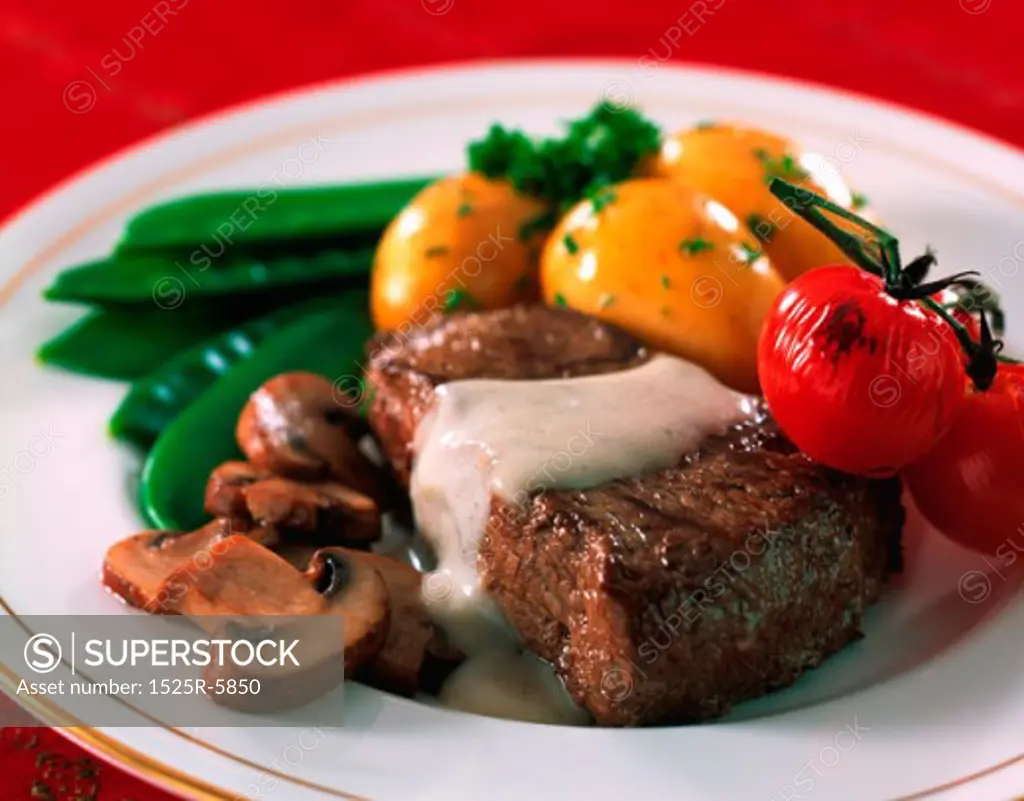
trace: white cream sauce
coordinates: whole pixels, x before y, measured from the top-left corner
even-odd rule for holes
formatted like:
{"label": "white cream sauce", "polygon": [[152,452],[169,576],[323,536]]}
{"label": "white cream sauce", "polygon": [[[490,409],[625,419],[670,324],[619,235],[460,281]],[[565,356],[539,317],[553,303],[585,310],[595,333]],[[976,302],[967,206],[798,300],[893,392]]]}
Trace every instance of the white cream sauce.
{"label": "white cream sauce", "polygon": [[482,591],[475,564],[493,496],[524,507],[534,493],[546,489],[585,489],[619,478],[672,466],[710,435],[720,432],[753,413],[752,399],[727,388],[698,366],[675,357],[659,355],[637,368],[605,375],[537,381],[471,380],[452,382],[437,388],[435,404],[418,429],[410,491],[418,529],[436,551],[439,568],[424,581],[424,597],[431,612],[470,659],[452,675],[442,696],[450,705],[494,716],[496,703],[505,710],[504,717],[536,719],[537,698],[548,698],[547,713],[554,722],[579,723],[579,709],[565,709],[546,690],[554,672],[540,661],[515,658],[517,642],[496,604]]}
{"label": "white cream sauce", "polygon": [[590,722],[590,715],[574,703],[551,668],[534,654],[520,650],[495,648],[469,659],[448,678],[440,690],[438,698],[441,703],[454,709],[494,717],[540,723],[572,725],[584,725]]}

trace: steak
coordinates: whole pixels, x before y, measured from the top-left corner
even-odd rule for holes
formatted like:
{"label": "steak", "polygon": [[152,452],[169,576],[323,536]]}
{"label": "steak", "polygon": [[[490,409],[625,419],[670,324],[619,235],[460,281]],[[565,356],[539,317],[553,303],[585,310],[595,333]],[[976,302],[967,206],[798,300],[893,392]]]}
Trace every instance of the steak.
{"label": "steak", "polygon": [[412,446],[417,426],[431,404],[436,386],[456,379],[497,378],[536,380],[610,373],[641,364],[650,354],[624,331],[577,312],[537,306],[519,307],[494,312],[461,314],[446,317],[405,337],[394,332],[372,338],[367,346],[367,379],[374,392],[369,421],[400,480],[408,487],[412,461]]}
{"label": "steak", "polygon": [[[709,440],[674,467],[614,481],[583,491],[543,491],[516,505],[495,497],[477,564],[484,585],[527,647],[554,665],[571,696],[601,724],[627,726],[698,721],[723,714],[738,702],[792,684],[801,674],[858,637],[866,607],[876,600],[888,575],[899,568],[903,512],[898,481],[857,478],[816,465],[789,443],[763,409],[755,418]],[[435,387],[447,381],[472,378],[536,379],[610,372],[641,364],[650,355],[626,332],[575,312],[538,306],[450,316],[403,338],[387,333],[370,342],[368,378],[375,389],[369,421],[401,479],[408,481],[416,426],[430,407]]]}

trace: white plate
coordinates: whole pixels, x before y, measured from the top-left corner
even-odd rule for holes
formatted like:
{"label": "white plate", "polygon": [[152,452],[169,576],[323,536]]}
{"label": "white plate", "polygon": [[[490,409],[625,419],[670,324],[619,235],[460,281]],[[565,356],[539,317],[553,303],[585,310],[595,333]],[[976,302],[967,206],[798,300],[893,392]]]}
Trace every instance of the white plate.
{"label": "white plate", "polygon": [[[669,128],[708,118],[735,118],[791,134],[835,160],[902,237],[907,255],[934,244],[946,270],[978,269],[1001,290],[1012,315],[1024,315],[1024,295],[1017,275],[1023,262],[1024,157],[983,136],[884,104],[814,87],[717,70],[595,61],[502,63],[405,73],[314,88],[215,116],[139,146],[83,174],[36,202],[0,232],[6,304],[0,316],[0,464],[0,529],[3,533],[0,581],[4,604],[16,614],[127,613],[100,589],[96,576],[105,547],[141,526],[129,490],[136,465],[104,435],[104,422],[124,391],[121,386],[41,368],[32,361],[33,348],[75,318],[75,309],[42,304],[38,293],[61,267],[105,252],[130,213],[157,200],[204,189],[422,173],[459,167],[465,142],[497,119],[543,132],[599,98],[634,99]],[[360,796],[378,799],[620,798],[871,799],[943,792],[947,797],[1002,798],[1024,786],[1024,674],[1021,668],[1024,603],[1014,596],[1013,571],[947,545],[913,515],[908,532],[908,569],[870,616],[868,637],[786,691],[742,706],[727,720],[706,725],[642,730],[575,729],[514,723],[445,712],[353,685],[347,691],[344,725],[309,751],[295,748],[299,728],[251,729],[78,728],[72,736],[153,780],[196,797],[272,797],[301,799]],[[32,707],[53,724],[74,722],[49,701]],[[46,449],[36,435],[49,427],[59,434]],[[1,668],[8,684],[17,666]]]}

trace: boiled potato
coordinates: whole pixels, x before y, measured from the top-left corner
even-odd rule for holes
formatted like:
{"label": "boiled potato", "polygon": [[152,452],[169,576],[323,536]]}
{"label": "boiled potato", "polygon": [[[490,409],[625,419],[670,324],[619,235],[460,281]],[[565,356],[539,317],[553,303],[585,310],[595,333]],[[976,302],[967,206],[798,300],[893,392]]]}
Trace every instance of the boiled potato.
{"label": "boiled potato", "polygon": [[851,261],[820,232],[794,214],[767,189],[770,178],[777,177],[806,188],[850,210],[860,206],[860,198],[853,194],[839,173],[839,158],[854,158],[856,145],[837,149],[837,154],[828,159],[819,154],[802,152],[792,141],[764,131],[725,124],[713,124],[682,131],[665,138],[659,155],[644,166],[644,174],[680,180],[717,200],[730,209],[756,233],[758,241],[781,275],[788,281],[817,266]]}
{"label": "boiled potato", "polygon": [[635,179],[607,189],[576,205],[559,223],[545,245],[541,261],[541,282],[545,300],[551,305],[567,305],[621,326],[652,346],[697,362],[735,389],[757,392],[756,347],[763,316],[784,285],[767,256],[757,251],[752,233],[724,206],[680,182],[662,179]]}
{"label": "boiled potato", "polygon": [[505,181],[493,181],[473,173],[446,177],[424,188],[389,225],[377,248],[371,281],[371,310],[375,326],[381,330],[397,329],[404,324],[422,324],[431,315],[441,312],[455,301],[460,308],[498,308],[537,299],[537,266],[542,236],[529,234],[530,224],[544,214],[547,208],[539,201],[520,195]]}

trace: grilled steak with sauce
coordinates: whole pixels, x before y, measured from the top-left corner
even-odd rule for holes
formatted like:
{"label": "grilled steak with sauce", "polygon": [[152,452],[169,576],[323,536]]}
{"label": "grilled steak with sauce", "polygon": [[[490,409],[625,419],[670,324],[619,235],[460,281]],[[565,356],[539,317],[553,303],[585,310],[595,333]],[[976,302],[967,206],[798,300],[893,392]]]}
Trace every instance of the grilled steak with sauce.
{"label": "grilled steak with sauce", "polygon": [[[555,666],[572,697],[603,725],[639,725],[696,721],[723,714],[735,703],[790,684],[804,671],[859,637],[865,608],[877,598],[887,576],[899,566],[903,512],[897,480],[870,480],[842,474],[814,464],[785,439],[767,414],[710,439],[675,467],[611,482],[586,491],[546,491],[517,506],[496,497],[477,561],[483,583],[527,646]],[[641,364],[649,355],[632,337],[615,327],[569,310],[532,307],[451,316],[404,339],[386,334],[369,342],[369,378],[375,392],[369,420],[401,479],[408,481],[415,429],[431,405],[434,388],[447,381],[474,378],[529,380],[610,372]]]}
{"label": "grilled steak with sauce", "polygon": [[641,364],[650,354],[622,330],[576,312],[531,305],[487,313],[473,313],[449,316],[405,338],[395,333],[376,336],[367,345],[369,386],[375,391],[369,422],[403,485],[408,486],[412,460],[412,446],[416,428],[432,402],[434,387],[449,381],[478,378],[538,380],[610,373]]}

